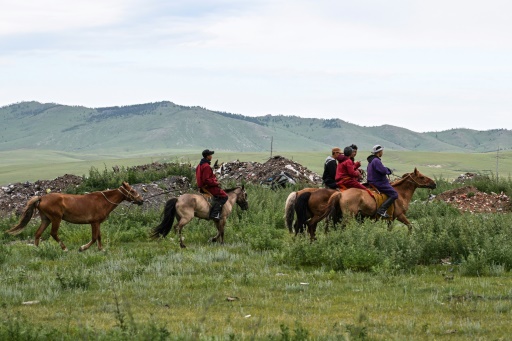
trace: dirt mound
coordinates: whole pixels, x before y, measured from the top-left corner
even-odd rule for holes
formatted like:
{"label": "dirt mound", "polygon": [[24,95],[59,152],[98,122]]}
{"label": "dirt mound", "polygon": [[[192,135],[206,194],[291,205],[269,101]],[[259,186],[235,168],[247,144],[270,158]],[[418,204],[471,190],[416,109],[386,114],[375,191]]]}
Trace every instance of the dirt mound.
{"label": "dirt mound", "polygon": [[288,183],[303,183],[311,185],[316,185],[321,184],[322,180],[318,174],[309,170],[305,167],[293,161],[280,156],[274,156],[262,164],[257,162],[244,162],[236,161],[224,163],[216,170],[217,176],[220,180],[225,179],[229,179],[241,182],[242,181],[257,184],[262,184],[271,182],[280,176],[284,174]]}
{"label": "dirt mound", "polygon": [[450,190],[442,193],[436,196],[434,200],[442,200],[457,208],[462,212],[481,213],[500,213],[512,211],[512,204],[509,197],[502,193],[498,194],[494,193],[489,194],[479,191],[475,186],[466,186],[461,188]]}
{"label": "dirt mound", "polygon": [[29,182],[10,184],[7,186],[0,187],[0,215],[5,215],[12,212],[19,214],[22,210],[28,200],[33,196],[40,195],[51,192],[62,192],[70,187],[77,186],[82,183],[82,177],[67,174],[52,180],[39,180],[33,183]]}

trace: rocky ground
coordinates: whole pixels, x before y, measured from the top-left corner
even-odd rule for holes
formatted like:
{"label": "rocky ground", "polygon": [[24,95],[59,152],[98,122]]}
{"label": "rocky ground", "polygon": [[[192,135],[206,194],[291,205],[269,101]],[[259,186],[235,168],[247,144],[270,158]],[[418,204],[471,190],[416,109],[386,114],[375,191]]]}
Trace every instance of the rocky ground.
{"label": "rocky ground", "polygon": [[[280,156],[275,156],[263,163],[234,161],[221,164],[215,167],[216,174],[221,182],[233,181],[237,183],[251,183],[275,188],[288,184],[301,183],[305,186],[315,187],[321,185],[321,177],[300,164]],[[0,187],[0,216],[19,215],[30,197],[51,192],[63,192],[70,187],[77,186],[83,181],[82,177],[67,174],[52,180],[39,180],[33,183],[28,182],[10,184]],[[478,191],[475,187],[467,186],[457,189],[447,191],[436,196],[435,200],[442,200],[456,207],[460,210],[476,213],[483,212],[495,213],[512,211],[512,205],[509,197],[502,193],[498,194],[494,193],[489,194]],[[145,199],[144,208],[159,208],[171,197],[194,190],[187,177],[174,176],[145,184],[131,184]],[[466,173],[454,181],[457,183],[463,183],[477,175]],[[140,170],[162,166],[157,163],[133,167]],[[126,202],[122,206],[129,206]]]}

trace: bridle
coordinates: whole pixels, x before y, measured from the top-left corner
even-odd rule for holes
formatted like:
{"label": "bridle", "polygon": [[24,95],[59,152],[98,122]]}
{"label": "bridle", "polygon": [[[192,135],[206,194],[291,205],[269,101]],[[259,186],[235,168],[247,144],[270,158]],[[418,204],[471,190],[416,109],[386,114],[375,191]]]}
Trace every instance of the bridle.
{"label": "bridle", "polygon": [[[129,191],[122,186],[117,189],[125,198],[126,199],[132,203],[135,203],[137,197],[135,196]],[[112,204],[117,206],[118,205],[121,203],[115,203],[109,200],[104,193],[104,191],[102,191],[100,192],[107,201]],[[139,196],[141,195],[136,195]]]}
{"label": "bridle", "polygon": [[403,181],[411,181],[417,185],[417,186],[421,188],[423,186],[427,186],[426,184],[422,184],[417,181],[412,177],[412,173],[407,173],[407,175],[401,179],[405,180]]}

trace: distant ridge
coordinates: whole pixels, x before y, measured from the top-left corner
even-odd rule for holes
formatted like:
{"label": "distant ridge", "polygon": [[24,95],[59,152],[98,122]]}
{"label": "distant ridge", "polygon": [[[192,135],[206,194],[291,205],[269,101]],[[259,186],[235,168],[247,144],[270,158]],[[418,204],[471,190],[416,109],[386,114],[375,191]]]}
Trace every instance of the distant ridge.
{"label": "distant ridge", "polygon": [[334,146],[344,146],[354,143],[364,150],[369,150],[374,144],[381,144],[391,150],[451,152],[490,152],[499,149],[512,149],[512,131],[505,129],[482,131],[467,129],[454,129],[437,132],[417,133],[404,128],[388,125],[373,127],[363,127],[338,119],[322,119],[267,115],[259,117],[252,117],[224,112],[213,111],[200,107],[181,106],[168,101],[124,106],[92,108],[31,101],[8,105],[0,108],[0,150],[33,149],[45,149],[71,152],[121,150],[128,152],[145,151],[155,149],[179,149],[187,150],[208,148],[236,152],[261,152],[270,150],[270,140],[275,151],[320,151],[324,153]]}

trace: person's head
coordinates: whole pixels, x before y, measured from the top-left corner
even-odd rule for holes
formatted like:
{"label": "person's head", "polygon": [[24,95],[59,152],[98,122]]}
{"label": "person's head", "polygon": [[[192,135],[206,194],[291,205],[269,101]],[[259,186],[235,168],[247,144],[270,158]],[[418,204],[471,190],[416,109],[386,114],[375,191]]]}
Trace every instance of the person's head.
{"label": "person's head", "polygon": [[341,149],[339,147],[335,147],[333,148],[332,149],[332,155],[335,159],[341,152]]}
{"label": "person's head", "polygon": [[210,160],[212,159],[212,156],[214,153],[215,152],[208,149],[204,149],[206,150],[203,150],[202,154],[203,158]]}
{"label": "person's head", "polygon": [[377,155],[375,156],[381,157],[383,154],[384,148],[380,145],[375,145],[372,149],[372,154]]}
{"label": "person's head", "polygon": [[353,149],[349,146],[344,148],[344,152],[343,154],[348,157],[351,157],[353,152]]}
{"label": "person's head", "polygon": [[353,149],[352,157],[353,157],[354,159],[357,154],[358,149],[357,145],[353,144],[349,146]]}

